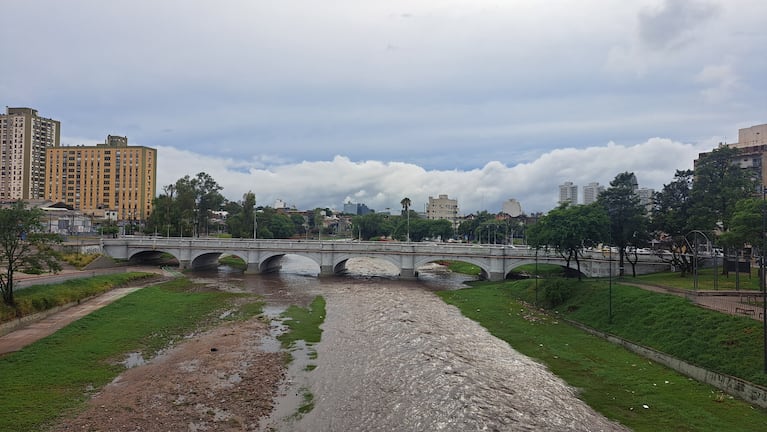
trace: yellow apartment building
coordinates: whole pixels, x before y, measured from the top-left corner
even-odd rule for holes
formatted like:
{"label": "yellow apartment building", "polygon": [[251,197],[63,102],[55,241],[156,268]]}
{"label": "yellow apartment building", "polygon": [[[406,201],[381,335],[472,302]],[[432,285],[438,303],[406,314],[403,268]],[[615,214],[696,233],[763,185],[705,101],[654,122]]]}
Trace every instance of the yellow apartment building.
{"label": "yellow apartment building", "polygon": [[100,218],[104,218],[107,211],[115,211],[119,221],[139,221],[147,219],[152,210],[153,201],[156,191],[156,168],[157,154],[156,149],[142,146],[129,146],[127,137],[113,136],[109,135],[104,143],[93,146],[68,146],[47,149],[45,176],[45,199],[55,202],[62,202],[85,214]]}

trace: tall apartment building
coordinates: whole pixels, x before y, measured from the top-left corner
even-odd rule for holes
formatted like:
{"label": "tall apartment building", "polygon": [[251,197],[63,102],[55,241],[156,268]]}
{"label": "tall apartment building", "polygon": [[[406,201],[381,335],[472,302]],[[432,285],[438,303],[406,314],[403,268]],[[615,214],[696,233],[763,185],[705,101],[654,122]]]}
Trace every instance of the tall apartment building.
{"label": "tall apartment building", "polygon": [[586,205],[590,204],[596,201],[600,193],[604,191],[606,187],[599,185],[599,182],[592,182],[587,185],[583,187],[583,204]]}
{"label": "tall apartment building", "polygon": [[[738,142],[725,145],[738,149],[738,154],[732,162],[740,166],[741,168],[750,170],[753,174],[754,178],[759,182],[761,195],[761,187],[767,186],[767,124],[762,124],[740,129],[738,133]],[[696,164],[701,158],[710,153],[707,152],[699,154]]]}
{"label": "tall apartment building", "polygon": [[45,198],[52,201],[61,201],[86,214],[102,218],[107,211],[116,211],[118,221],[145,220],[151,212],[156,190],[156,166],[157,154],[156,149],[140,146],[128,146],[128,138],[109,135],[103,144],[92,146],[73,146],[52,148],[48,149],[45,176],[46,181]]}
{"label": "tall apartment building", "polygon": [[561,204],[568,202],[572,205],[578,204],[578,186],[570,182],[566,182],[559,186],[559,199],[558,203]]}
{"label": "tall apartment building", "polygon": [[444,194],[440,194],[437,199],[429,196],[426,211],[426,218],[432,220],[444,219],[450,221],[454,229],[457,228],[459,222],[458,211],[458,205],[457,200],[448,198],[448,195]]}
{"label": "tall apartment building", "polygon": [[60,146],[60,122],[39,116],[37,110],[29,108],[6,108],[5,114],[0,114],[0,201],[9,201],[43,199],[44,195],[46,155],[46,149]]}

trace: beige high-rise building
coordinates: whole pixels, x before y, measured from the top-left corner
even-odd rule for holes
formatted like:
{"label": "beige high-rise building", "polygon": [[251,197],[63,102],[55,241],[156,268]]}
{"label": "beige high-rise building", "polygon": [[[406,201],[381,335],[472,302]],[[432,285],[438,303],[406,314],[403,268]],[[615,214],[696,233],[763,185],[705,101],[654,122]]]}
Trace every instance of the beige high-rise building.
{"label": "beige high-rise building", "polygon": [[454,229],[457,228],[458,222],[458,207],[457,200],[448,198],[448,195],[444,194],[440,194],[438,198],[429,197],[426,212],[427,219],[433,220],[444,219],[450,221]]}
{"label": "beige high-rise building", "polygon": [[[763,187],[767,187],[767,124],[762,124],[740,129],[738,130],[738,142],[726,144],[720,142],[720,146],[725,145],[738,149],[738,153],[731,162],[750,171],[759,186],[759,196]],[[711,153],[709,152],[699,153],[698,159],[694,160],[696,165],[701,158]]]}
{"label": "beige high-rise building", "polygon": [[0,114],[0,201],[9,201],[42,199],[44,195],[46,156],[46,149],[60,146],[60,122],[55,120],[38,116],[38,111],[30,108],[6,108],[5,114]]}
{"label": "beige high-rise building", "polygon": [[116,211],[118,221],[145,220],[151,212],[156,190],[156,168],[157,154],[156,149],[142,146],[128,146],[128,138],[109,135],[104,143],[93,146],[71,146],[48,149],[45,174],[46,182],[45,198],[52,201],[60,201],[86,214],[104,218],[106,211]]}

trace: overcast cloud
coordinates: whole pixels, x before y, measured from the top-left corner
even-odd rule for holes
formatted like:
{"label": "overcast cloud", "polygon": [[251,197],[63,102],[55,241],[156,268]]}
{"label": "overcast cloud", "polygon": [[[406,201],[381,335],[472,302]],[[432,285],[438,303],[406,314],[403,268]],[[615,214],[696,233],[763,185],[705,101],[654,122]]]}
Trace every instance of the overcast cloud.
{"label": "overcast cloud", "polygon": [[462,214],[484,209],[498,212],[504,199],[517,198],[527,212],[548,210],[556,205],[559,184],[569,181],[582,185],[594,180],[606,185],[618,172],[635,171],[642,187],[658,188],[671,180],[676,169],[690,168],[697,153],[737,139],[737,129],[767,122],[765,2],[757,0],[530,1],[448,0],[435,1],[295,0],[148,1],[29,0],[2,5],[0,105],[36,107],[41,115],[61,120],[63,145],[102,143],[107,134],[128,136],[130,143],[158,148],[159,187],[200,171],[211,173],[231,200],[252,189],[260,204],[271,205],[277,197],[300,208],[339,207],[348,199],[380,210],[397,208],[406,195],[420,211],[429,196],[445,194],[458,199]]}

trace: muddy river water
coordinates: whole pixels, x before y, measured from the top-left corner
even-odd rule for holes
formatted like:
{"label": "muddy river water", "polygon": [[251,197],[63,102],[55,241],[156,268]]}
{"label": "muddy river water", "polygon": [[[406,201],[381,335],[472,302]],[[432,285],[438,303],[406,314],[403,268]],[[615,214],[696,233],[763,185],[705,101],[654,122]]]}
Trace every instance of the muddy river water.
{"label": "muddy river water", "polygon": [[[396,278],[396,269],[376,261],[360,259],[349,263],[350,274],[344,277],[316,278],[318,268],[312,262],[287,255],[280,274],[252,275],[220,271],[216,275],[222,283],[264,295],[267,302],[266,313],[275,318],[290,304],[306,306],[319,294],[326,299],[326,315],[321,342],[315,346],[296,350],[273,415],[260,424],[263,431],[609,431],[625,429],[595,412],[576,397],[574,391],[542,366],[522,355],[436,296],[434,290],[461,289],[467,277],[436,269],[421,269],[419,281],[404,281]],[[313,410],[301,415],[296,412],[306,396],[313,401]],[[264,350],[277,349],[276,341],[264,340]],[[280,323],[274,320],[274,335],[280,332]]]}

